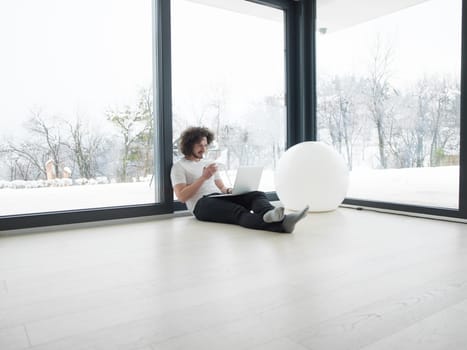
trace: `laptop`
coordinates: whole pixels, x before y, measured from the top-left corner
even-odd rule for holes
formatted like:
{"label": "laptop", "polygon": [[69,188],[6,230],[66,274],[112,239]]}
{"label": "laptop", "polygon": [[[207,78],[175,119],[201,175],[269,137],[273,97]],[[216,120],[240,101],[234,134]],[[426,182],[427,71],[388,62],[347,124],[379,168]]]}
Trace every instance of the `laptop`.
{"label": "laptop", "polygon": [[261,178],[263,167],[259,166],[249,166],[247,167],[239,167],[237,171],[236,177],[233,188],[231,194],[219,194],[213,195],[210,197],[217,197],[237,195],[243,194],[249,192],[258,190]]}

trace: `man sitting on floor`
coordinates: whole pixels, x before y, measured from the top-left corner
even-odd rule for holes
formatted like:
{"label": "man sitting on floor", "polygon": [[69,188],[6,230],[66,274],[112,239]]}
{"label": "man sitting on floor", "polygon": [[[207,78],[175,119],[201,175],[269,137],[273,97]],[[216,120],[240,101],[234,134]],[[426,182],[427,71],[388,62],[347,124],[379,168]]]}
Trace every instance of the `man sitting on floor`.
{"label": "man sitting on floor", "polygon": [[274,207],[267,198],[264,192],[254,191],[239,195],[212,197],[213,194],[226,193],[231,193],[231,189],[225,186],[219,174],[217,165],[211,161],[203,159],[209,145],[214,139],[214,135],[209,129],[201,127],[191,127],[184,131],[180,138],[179,148],[184,157],[174,164],[171,171],[171,180],[175,194],[180,201],[186,203],[187,207],[198,220],[240,225],[247,228],[264,230],[285,233],[292,233],[297,222],[306,216],[308,206],[299,212],[286,215],[283,207]]}

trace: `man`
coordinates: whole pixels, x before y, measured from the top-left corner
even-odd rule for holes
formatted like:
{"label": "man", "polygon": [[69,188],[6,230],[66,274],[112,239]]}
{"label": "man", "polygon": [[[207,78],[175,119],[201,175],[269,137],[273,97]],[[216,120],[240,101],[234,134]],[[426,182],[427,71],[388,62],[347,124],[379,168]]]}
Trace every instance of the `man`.
{"label": "man", "polygon": [[179,148],[184,157],[174,164],[171,171],[171,178],[174,191],[180,201],[186,203],[187,207],[198,220],[234,224],[249,228],[285,233],[291,233],[294,229],[296,223],[307,214],[308,206],[298,213],[284,215],[284,207],[274,207],[268,200],[264,192],[254,191],[242,195],[215,197],[210,196],[214,194],[225,193],[231,193],[232,189],[225,186],[219,174],[217,165],[211,161],[205,160],[204,156],[208,147],[214,139],[214,135],[209,129],[201,127],[190,127],[183,132],[180,138]]}

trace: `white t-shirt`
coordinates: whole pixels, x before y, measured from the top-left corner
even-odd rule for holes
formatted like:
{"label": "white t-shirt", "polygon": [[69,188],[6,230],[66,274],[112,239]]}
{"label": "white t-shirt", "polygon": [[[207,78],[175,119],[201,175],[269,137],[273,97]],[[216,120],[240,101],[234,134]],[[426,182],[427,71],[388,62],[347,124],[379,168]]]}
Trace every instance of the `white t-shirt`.
{"label": "white t-shirt", "polygon": [[[173,165],[171,171],[171,177],[172,185],[174,186],[178,184],[185,184],[189,185],[196,181],[196,180],[202,176],[203,168],[214,162],[212,160],[208,161],[203,159],[199,161],[186,160],[186,158],[182,158]],[[215,180],[222,179],[217,171],[213,176],[204,182],[195,195],[188,199],[186,203],[188,210],[193,211],[194,208],[198,200],[204,196],[213,193],[218,193],[220,192],[219,188],[215,185]]]}

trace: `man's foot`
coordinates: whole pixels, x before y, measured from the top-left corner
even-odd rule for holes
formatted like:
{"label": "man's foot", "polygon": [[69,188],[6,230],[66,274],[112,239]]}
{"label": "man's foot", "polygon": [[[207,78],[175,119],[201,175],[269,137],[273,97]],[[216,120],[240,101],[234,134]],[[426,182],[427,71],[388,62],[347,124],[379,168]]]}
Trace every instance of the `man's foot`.
{"label": "man's foot", "polygon": [[285,217],[282,223],[283,228],[286,233],[292,233],[294,229],[297,222],[305,217],[308,211],[309,207],[310,206],[307,206],[299,212],[285,215]]}
{"label": "man's foot", "polygon": [[282,221],[284,218],[284,207],[277,207],[271,210],[270,210],[263,215],[263,221],[267,223],[278,222]]}

